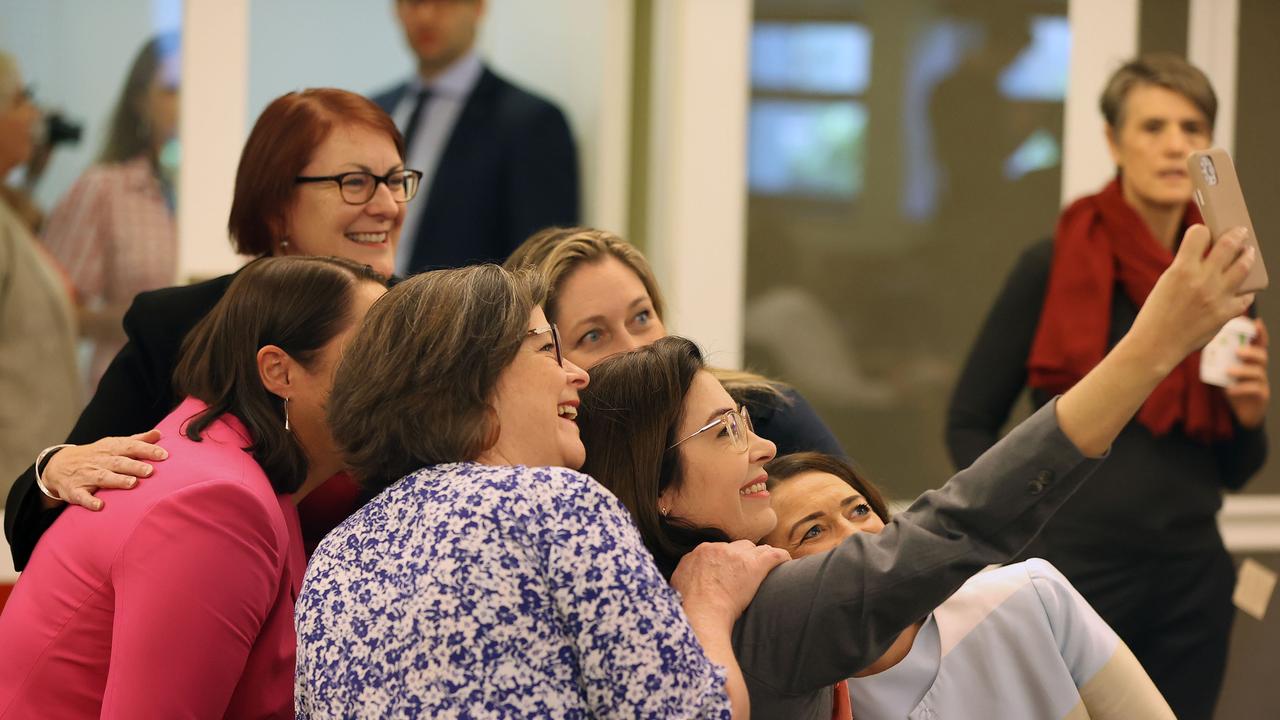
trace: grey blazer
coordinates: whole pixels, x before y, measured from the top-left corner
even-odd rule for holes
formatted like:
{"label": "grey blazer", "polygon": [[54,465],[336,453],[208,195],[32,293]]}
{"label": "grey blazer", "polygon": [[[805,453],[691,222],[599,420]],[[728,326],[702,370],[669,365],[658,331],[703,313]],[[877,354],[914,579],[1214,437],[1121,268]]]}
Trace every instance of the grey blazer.
{"label": "grey blazer", "polygon": [[1102,461],[1084,457],[1057,425],[1055,398],[941,488],[924,493],[879,534],[857,534],[829,552],[785,563],[766,577],[755,598],[734,627],[733,645],[749,690],[753,718],[830,720],[833,685],[871,664],[885,652],[904,628],[928,615],[966,580],[989,564],[1006,562],[1017,555]]}

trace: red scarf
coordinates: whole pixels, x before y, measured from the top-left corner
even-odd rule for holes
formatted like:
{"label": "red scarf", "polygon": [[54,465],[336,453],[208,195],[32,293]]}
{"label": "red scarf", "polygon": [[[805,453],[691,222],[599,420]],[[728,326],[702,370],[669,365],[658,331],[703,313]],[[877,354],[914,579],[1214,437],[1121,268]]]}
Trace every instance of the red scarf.
{"label": "red scarf", "polygon": [[[1097,194],[1076,200],[1062,215],[1055,233],[1052,266],[1043,308],[1027,365],[1030,386],[1055,394],[1068,390],[1105,356],[1110,326],[1113,291],[1117,283],[1137,306],[1141,307],[1160,276],[1173,260],[1173,253],[1158,243],[1138,214],[1124,201],[1118,177]],[[1156,387],[1137,414],[1137,420],[1155,435],[1164,435],[1180,424],[1187,436],[1205,443],[1233,436],[1231,413],[1222,391],[1199,380],[1200,353],[1196,351],[1183,361]],[[1204,222],[1194,203],[1188,202],[1183,227]]]}

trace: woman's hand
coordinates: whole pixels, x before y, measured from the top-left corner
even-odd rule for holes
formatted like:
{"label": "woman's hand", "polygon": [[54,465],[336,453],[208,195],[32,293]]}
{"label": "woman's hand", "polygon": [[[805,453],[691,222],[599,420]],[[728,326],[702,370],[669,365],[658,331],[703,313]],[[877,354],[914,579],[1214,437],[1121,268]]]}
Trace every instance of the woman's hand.
{"label": "woman's hand", "polygon": [[1141,344],[1165,375],[1191,353],[1207,344],[1228,320],[1244,313],[1253,301],[1253,294],[1238,294],[1240,287],[1256,259],[1256,249],[1244,245],[1246,230],[1235,228],[1225,233],[1209,249],[1210,233],[1203,225],[1193,225],[1186,233],[1172,264],[1161,276],[1144,303],[1129,334],[1133,342]]}
{"label": "woman's hand", "polygon": [[1254,319],[1258,331],[1252,343],[1237,350],[1238,364],[1227,370],[1232,382],[1225,390],[1228,401],[1240,425],[1250,429],[1256,428],[1262,424],[1269,401],[1270,391],[1267,372],[1268,360],[1268,333],[1262,319]]}
{"label": "woman's hand", "polygon": [[786,551],[766,545],[756,545],[745,539],[729,543],[703,543],[683,558],[672,575],[671,584],[683,597],[686,613],[705,613],[735,621],[751,601],[764,577],[777,565],[791,558]]}
{"label": "woman's hand", "polygon": [[1256,251],[1251,247],[1242,250],[1245,232],[1238,228],[1222,235],[1209,250],[1209,232],[1203,225],[1192,226],[1187,232],[1172,264],[1161,276],[1144,303],[1130,330],[1091,372],[1058,399],[1056,409],[1059,427],[1085,456],[1100,458],[1158,384],[1193,351],[1203,347],[1229,319],[1243,314],[1253,300],[1253,294],[1237,294],[1255,259]]}
{"label": "woman's hand", "polygon": [[126,437],[108,437],[87,445],[66,447],[55,453],[48,461],[41,475],[42,482],[51,492],[67,502],[96,511],[103,507],[103,502],[94,496],[97,490],[104,488],[128,489],[134,487],[138,479],[150,476],[154,469],[146,461],[160,461],[167,458],[167,450],[153,444],[161,439],[160,431],[151,430]]}

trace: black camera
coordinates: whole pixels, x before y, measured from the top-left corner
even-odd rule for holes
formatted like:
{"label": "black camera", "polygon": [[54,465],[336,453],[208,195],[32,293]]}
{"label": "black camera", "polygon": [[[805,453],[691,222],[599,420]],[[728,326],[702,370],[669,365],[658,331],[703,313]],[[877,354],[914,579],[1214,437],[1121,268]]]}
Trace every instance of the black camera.
{"label": "black camera", "polygon": [[58,112],[51,112],[46,115],[45,140],[49,147],[54,147],[60,144],[76,144],[80,142],[84,126],[71,121]]}

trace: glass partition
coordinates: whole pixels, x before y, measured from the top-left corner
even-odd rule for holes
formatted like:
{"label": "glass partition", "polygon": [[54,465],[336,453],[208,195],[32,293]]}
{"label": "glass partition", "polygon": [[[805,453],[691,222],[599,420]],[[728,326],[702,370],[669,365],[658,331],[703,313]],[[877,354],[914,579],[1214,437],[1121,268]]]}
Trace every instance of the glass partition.
{"label": "glass partition", "polygon": [[747,365],[793,384],[819,410],[851,456],[900,497],[910,497],[945,480],[952,471],[942,443],[945,408],[957,374],[978,327],[1018,254],[1029,244],[1052,233],[1059,207],[1062,115],[1070,39],[1065,0],[976,3],[916,0],[888,3],[833,3],[816,0],[757,0],[752,45],[752,101],[750,117],[746,332]]}

